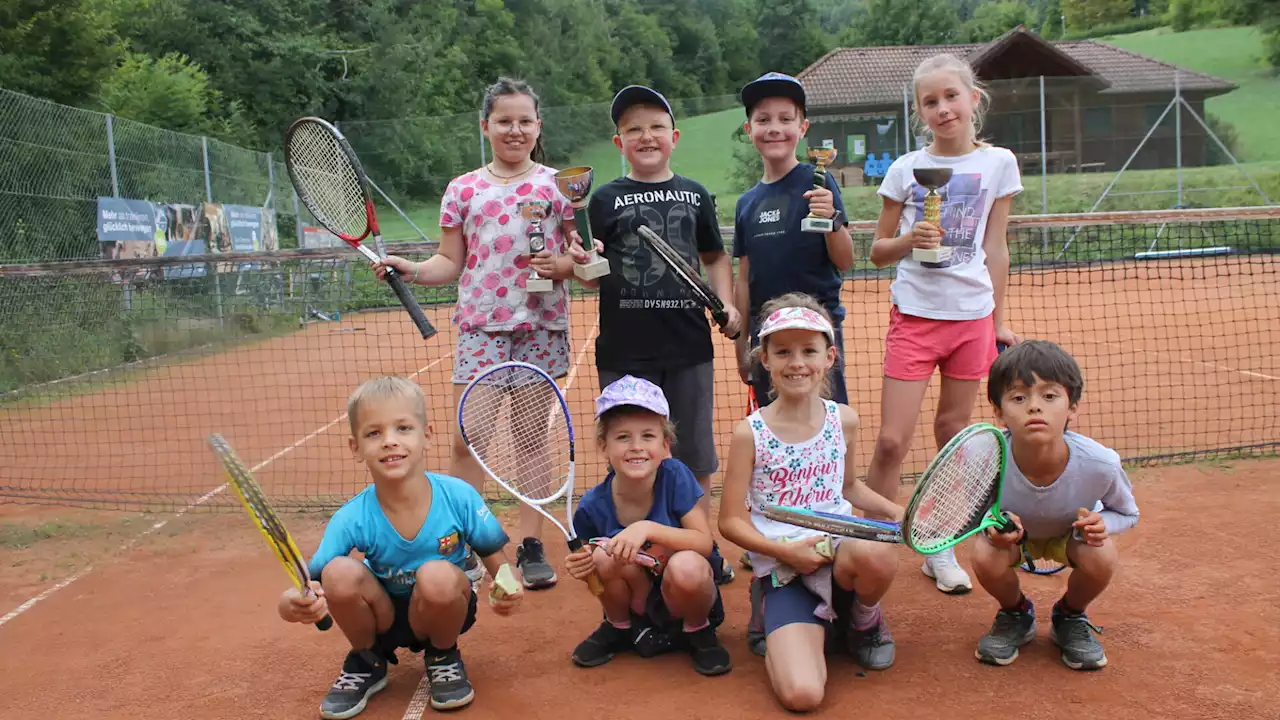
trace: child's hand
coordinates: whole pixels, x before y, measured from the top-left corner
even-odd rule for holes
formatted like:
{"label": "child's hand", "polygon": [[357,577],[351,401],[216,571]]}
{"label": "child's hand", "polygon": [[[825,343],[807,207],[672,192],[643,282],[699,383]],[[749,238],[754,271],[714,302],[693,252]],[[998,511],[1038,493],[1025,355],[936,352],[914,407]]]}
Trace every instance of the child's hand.
{"label": "child's hand", "polygon": [[305,595],[295,587],[291,587],[282,594],[278,603],[278,612],[283,619],[289,622],[306,623],[314,624],[322,619],[328,614],[327,605],[323,589],[318,581],[313,580],[309,583],[313,594]]}
{"label": "child's hand", "polygon": [[990,527],[985,530],[987,537],[995,548],[1006,548],[1011,547],[1019,543],[1023,539],[1024,529],[1018,516],[1014,513],[1006,512],[1009,517],[1015,526],[1013,530],[1007,533],[1001,533],[998,527]]}
{"label": "child's hand", "polygon": [[552,279],[555,271],[555,258],[549,250],[544,250],[531,256],[530,261],[530,267],[541,277]]}
{"label": "child's hand", "polygon": [[585,581],[596,569],[592,549],[588,546],[584,546],[582,550],[568,554],[565,560],[565,567],[572,578],[581,581]]}
{"label": "child's hand", "polygon": [[1021,337],[1005,326],[1001,325],[996,330],[996,341],[1010,347],[1018,344],[1022,341]]}
{"label": "child's hand", "polygon": [[814,547],[824,539],[824,535],[815,535],[801,540],[782,543],[783,550],[776,559],[792,568],[799,574],[808,574],[817,570],[822,566],[833,561],[821,555]]}
{"label": "child's hand", "polygon": [[1077,512],[1077,520],[1071,525],[1090,546],[1101,546],[1109,535],[1102,516],[1098,513],[1084,508],[1079,508]]}
{"label": "child's hand", "polygon": [[[586,264],[590,258],[590,253],[584,249],[581,237],[578,232],[575,230],[570,232],[569,236],[570,242],[568,248],[568,252],[573,261],[577,264]],[[593,245],[594,249],[597,254],[603,253],[603,244],[597,239],[593,239]]]}
{"label": "child's hand", "polygon": [[643,520],[631,524],[609,540],[607,551],[611,557],[625,563],[633,563],[637,553],[648,540],[649,521]]}
{"label": "child's hand", "polygon": [[809,210],[812,215],[823,218],[833,218],[835,214],[834,197],[832,191],[826,188],[814,188],[804,193],[803,197],[809,200]]}
{"label": "child's hand", "polygon": [[921,221],[916,223],[913,227],[911,233],[912,247],[922,249],[931,249],[940,246],[942,238],[942,234],[938,227],[930,223]]}
{"label": "child's hand", "polygon": [[500,597],[494,593],[497,587],[490,579],[490,587],[488,598],[490,606],[497,615],[503,616],[507,616],[514,612],[519,606],[524,596],[524,592],[523,587],[519,587],[514,593]]}
{"label": "child's hand", "polygon": [[388,266],[405,278],[411,278],[414,274],[417,267],[417,263],[394,255],[389,255],[379,262],[371,262],[370,265],[378,279],[385,280]]}

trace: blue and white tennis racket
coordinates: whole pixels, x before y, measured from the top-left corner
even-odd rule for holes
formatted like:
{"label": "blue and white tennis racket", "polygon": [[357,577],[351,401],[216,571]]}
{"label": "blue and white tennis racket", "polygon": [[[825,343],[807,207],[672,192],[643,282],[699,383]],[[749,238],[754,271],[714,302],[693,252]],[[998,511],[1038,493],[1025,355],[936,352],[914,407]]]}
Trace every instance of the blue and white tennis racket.
{"label": "blue and white tennis racket", "polygon": [[[458,422],[462,437],[471,454],[492,479],[516,498],[548,518],[565,535],[570,551],[577,552],[585,545],[572,530],[575,465],[574,434],[567,402],[553,378],[540,368],[528,363],[511,361],[485,369],[468,384],[461,397],[458,410]],[[562,498],[566,501],[566,516],[563,524],[544,508]],[[594,573],[587,581],[594,595],[604,592],[599,576]]]}

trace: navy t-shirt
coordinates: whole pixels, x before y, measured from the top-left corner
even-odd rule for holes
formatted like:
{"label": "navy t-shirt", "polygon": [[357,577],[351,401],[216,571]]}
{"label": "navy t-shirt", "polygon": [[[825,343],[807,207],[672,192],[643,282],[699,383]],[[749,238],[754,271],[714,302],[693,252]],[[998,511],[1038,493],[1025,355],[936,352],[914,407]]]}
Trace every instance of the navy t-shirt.
{"label": "navy t-shirt", "polygon": [[[812,296],[824,306],[837,324],[843,320],[844,312],[840,303],[841,273],[827,254],[825,233],[803,232],[800,225],[809,212],[809,201],[802,196],[813,188],[815,164],[800,163],[785,176],[772,183],[759,182],[739,198],[735,210],[733,253],[735,257],[748,257],[750,266],[749,282],[751,334],[756,334],[759,311],[765,302],[789,292],[803,292]],[[844,208],[838,182],[827,172],[827,188],[832,191],[835,208],[843,214]]]}
{"label": "navy t-shirt", "polygon": [[[681,519],[695,507],[703,492],[690,469],[679,460],[668,458],[661,463],[654,482],[652,505],[645,519],[663,525],[676,528],[682,527]],[[597,537],[613,537],[626,528],[618,520],[612,496],[611,488],[615,475],[611,470],[605,480],[585,493],[574,515],[573,524],[576,535],[585,542]]]}

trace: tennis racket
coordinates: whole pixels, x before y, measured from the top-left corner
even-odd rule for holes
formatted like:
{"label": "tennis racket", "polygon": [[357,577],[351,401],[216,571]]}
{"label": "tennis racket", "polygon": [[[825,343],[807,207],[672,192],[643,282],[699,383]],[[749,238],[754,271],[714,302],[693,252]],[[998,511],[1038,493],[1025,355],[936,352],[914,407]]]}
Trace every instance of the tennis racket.
{"label": "tennis racket", "polygon": [[773,505],[764,508],[763,514],[773,520],[839,535],[881,542],[905,544],[918,553],[928,555],[943,551],[990,527],[998,527],[1001,533],[1013,531],[1016,526],[999,505],[1008,452],[1007,442],[1000,429],[988,423],[976,423],[964,429],[945,445],[926,467],[905,510],[903,523],[884,522],[848,515]]}
{"label": "tennis racket", "polygon": [[[461,435],[470,453],[492,479],[517,499],[544,515],[565,535],[569,549],[573,552],[581,550],[585,544],[572,530],[575,465],[573,428],[567,403],[554,379],[539,367],[526,363],[513,361],[499,364],[484,370],[467,385],[459,401],[458,420]],[[544,508],[563,497],[566,505],[565,524],[556,519]],[[598,574],[594,573],[587,579],[591,591],[598,596],[605,590]]]}
{"label": "tennis racket", "polygon": [[[708,310],[717,324],[722,328],[728,324],[729,320],[723,303],[697,271],[660,236],[647,226],[642,224],[638,229],[640,236],[649,246],[653,252],[659,255],[676,276],[691,292],[696,300]],[[730,339],[737,339],[737,333]]]}
{"label": "tennis racket", "polygon": [[760,409],[755,392],[754,385],[748,384],[747,399],[747,407],[746,416]]}
{"label": "tennis racket", "polygon": [[1066,564],[1053,559],[1047,558],[1033,559],[1029,557],[1024,553],[1024,558],[1020,567],[1025,571],[1032,574],[1041,575],[1051,575],[1059,572],[1066,568]]}
{"label": "tennis racket", "polygon": [[[374,262],[384,259],[386,255],[378,224],[368,178],[347,139],[335,126],[320,118],[305,117],[297,120],[288,129],[285,139],[285,155],[287,170],[299,198],[322,226]],[[398,273],[388,266],[385,277],[425,340],[438,333]],[[373,238],[376,254],[361,242],[368,236]]]}
{"label": "tennis racket", "polygon": [[[211,434],[208,440],[228,476],[230,484],[256,526],[270,545],[292,581],[305,597],[313,595],[308,567],[292,537],[288,532],[249,471],[225,439],[219,434]],[[326,632],[332,625],[332,619],[328,614],[314,625],[320,630]]]}

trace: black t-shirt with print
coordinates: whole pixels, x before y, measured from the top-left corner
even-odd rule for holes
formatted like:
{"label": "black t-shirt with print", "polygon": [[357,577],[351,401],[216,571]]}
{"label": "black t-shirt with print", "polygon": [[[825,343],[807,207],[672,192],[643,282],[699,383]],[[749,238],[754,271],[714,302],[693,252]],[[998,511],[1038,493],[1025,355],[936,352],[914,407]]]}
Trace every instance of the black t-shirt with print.
{"label": "black t-shirt with print", "polygon": [[653,254],[636,229],[643,223],[666,240],[696,271],[702,269],[698,253],[724,250],[711,194],[699,183],[678,175],[664,182],[650,183],[620,177],[594,190],[587,206],[592,233],[602,242],[611,273],[599,279],[599,333],[596,343],[596,368],[616,372],[641,372],[695,365],[711,361],[714,357],[708,314],[660,257]]}

